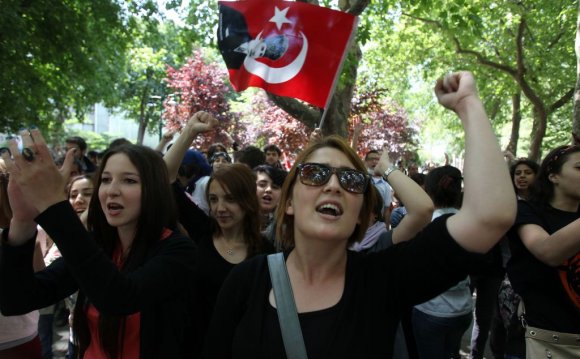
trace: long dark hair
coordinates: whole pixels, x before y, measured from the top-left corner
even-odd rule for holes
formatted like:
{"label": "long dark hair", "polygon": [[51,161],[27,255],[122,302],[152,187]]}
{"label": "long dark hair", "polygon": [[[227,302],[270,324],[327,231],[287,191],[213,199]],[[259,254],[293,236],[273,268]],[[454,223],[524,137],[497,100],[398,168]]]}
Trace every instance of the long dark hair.
{"label": "long dark hair", "polygon": [[426,175],[425,182],[425,190],[432,200],[436,208],[447,208],[451,207],[455,208],[459,208],[461,204],[462,194],[461,188],[462,180],[462,176],[460,171],[458,168],[447,165],[446,166],[438,167],[432,170]]}
{"label": "long dark hair", "polygon": [[[244,240],[248,247],[247,254],[247,258],[263,252],[265,248],[265,239],[260,232],[261,226],[260,219],[261,219],[259,203],[256,193],[256,176],[246,165],[240,164],[232,164],[220,168],[211,175],[206,188],[206,198],[209,204],[209,192],[211,183],[215,181],[219,183],[223,188],[229,192],[232,197],[244,212],[243,227]],[[220,234],[221,230],[213,216],[210,216],[214,235]]]}
{"label": "long dark hair", "polygon": [[0,158],[0,228],[4,228],[8,226],[12,217],[12,212],[9,201],[7,189],[9,180],[9,174],[7,171],[4,161]]}
{"label": "long dark hair", "polygon": [[565,146],[559,146],[548,153],[540,165],[540,169],[530,189],[530,196],[529,201],[541,204],[548,204],[554,198],[554,184],[550,181],[549,176],[552,174],[560,174],[563,165],[568,159],[571,154],[580,151],[580,146],[575,145]]}
{"label": "long dark hair", "polygon": [[[153,150],[144,146],[125,144],[107,150],[103,158],[102,163],[95,178],[95,188],[89,204],[88,223],[88,229],[93,235],[95,240],[110,258],[119,240],[117,228],[109,224],[101,207],[98,194],[102,179],[102,173],[111,157],[118,154],[126,155],[139,172],[141,184],[141,207],[135,236],[129,253],[121,269],[122,274],[133,271],[144,263],[150,250],[161,237],[164,228],[176,228],[176,211],[166,166],[161,156]],[[113,315],[106,313],[99,313],[98,333],[103,351],[111,358],[116,358],[122,346],[125,323],[125,316]],[[82,357],[90,342],[90,334],[87,321],[87,303],[83,294],[79,292],[79,297],[75,306],[73,328],[79,350],[80,357]]]}

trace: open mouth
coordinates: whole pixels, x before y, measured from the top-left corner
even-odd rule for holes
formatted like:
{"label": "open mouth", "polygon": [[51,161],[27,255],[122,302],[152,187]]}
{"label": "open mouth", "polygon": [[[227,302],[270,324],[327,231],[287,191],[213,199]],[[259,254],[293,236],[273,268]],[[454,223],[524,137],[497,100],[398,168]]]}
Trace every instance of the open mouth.
{"label": "open mouth", "polygon": [[121,212],[124,208],[122,205],[115,203],[110,203],[108,204],[107,205],[107,209],[110,214],[117,214]]}
{"label": "open mouth", "polygon": [[343,212],[342,208],[338,205],[329,203],[326,203],[321,205],[316,208],[316,211],[322,214],[329,215],[337,217],[343,214]]}
{"label": "open mouth", "polygon": [[262,201],[266,203],[271,203],[272,201],[272,197],[268,195],[266,195],[262,197]]}

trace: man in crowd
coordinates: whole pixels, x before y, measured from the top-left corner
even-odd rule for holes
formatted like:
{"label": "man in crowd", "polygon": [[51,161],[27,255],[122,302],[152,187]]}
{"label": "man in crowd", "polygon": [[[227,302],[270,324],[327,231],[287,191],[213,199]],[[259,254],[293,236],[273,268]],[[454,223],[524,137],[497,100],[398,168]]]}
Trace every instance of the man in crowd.
{"label": "man in crowd", "polygon": [[373,183],[380,194],[383,200],[383,212],[382,212],[385,224],[388,226],[390,225],[390,218],[392,198],[392,190],[388,183],[380,176],[374,176],[374,170],[381,156],[381,152],[377,150],[371,150],[367,152],[364,160],[369,174],[372,178]]}
{"label": "man in crowd", "polygon": [[72,148],[76,148],[75,157],[80,164],[81,169],[82,173],[91,173],[95,172],[96,168],[94,164],[86,155],[87,148],[87,144],[85,140],[81,137],[77,136],[73,136],[65,139],[65,148],[67,152]]}

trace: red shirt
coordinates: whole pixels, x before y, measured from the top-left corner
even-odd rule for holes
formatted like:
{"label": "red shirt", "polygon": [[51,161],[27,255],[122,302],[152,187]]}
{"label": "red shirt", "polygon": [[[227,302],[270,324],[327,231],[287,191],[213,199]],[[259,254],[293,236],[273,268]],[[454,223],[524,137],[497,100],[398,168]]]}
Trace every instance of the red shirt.
{"label": "red shirt", "polygon": [[[140,312],[125,316],[125,326],[123,336],[123,341],[120,354],[117,359],[138,359],[140,355]],[[84,359],[108,359],[108,357],[102,348],[98,329],[99,311],[90,303],[87,310],[87,318],[91,339],[90,344],[84,354]],[[120,243],[118,243],[113,254],[112,260],[118,268],[122,267],[124,261],[122,254]],[[162,234],[161,239],[162,241],[171,235],[171,230],[165,229]]]}

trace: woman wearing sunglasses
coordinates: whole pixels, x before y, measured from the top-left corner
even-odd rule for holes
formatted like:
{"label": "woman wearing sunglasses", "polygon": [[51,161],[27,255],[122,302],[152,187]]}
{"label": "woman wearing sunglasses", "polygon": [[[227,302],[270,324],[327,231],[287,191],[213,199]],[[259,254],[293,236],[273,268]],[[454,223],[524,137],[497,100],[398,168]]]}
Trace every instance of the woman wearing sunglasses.
{"label": "woman wearing sunglasses", "polygon": [[[473,262],[492,247],[510,227],[515,216],[515,197],[501,152],[476,90],[474,79],[470,73],[460,72],[438,81],[435,90],[439,102],[459,115],[466,133],[465,198],[462,208],[454,216],[443,216],[434,221],[410,241],[393,246],[383,251],[366,255],[348,251],[348,247],[364,235],[374,203],[364,163],[342,139],[332,136],[310,146],[299,155],[284,184],[277,214],[277,238],[285,249],[285,261],[300,322],[300,327],[308,358],[392,358],[393,341],[402,308],[423,302],[442,292],[465,277]],[[286,358],[284,345],[279,321],[266,258],[258,256],[233,269],[223,286],[217,301],[205,349],[206,358]],[[384,175],[389,182],[397,182],[405,174],[389,169]]]}

